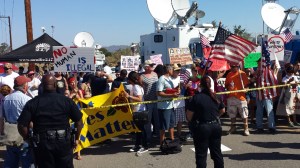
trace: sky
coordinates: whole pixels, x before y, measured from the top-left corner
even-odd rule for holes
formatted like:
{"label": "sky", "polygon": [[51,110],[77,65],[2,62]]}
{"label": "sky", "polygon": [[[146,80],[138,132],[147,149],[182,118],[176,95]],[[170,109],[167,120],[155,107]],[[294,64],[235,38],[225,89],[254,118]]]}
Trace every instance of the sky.
{"label": "sky", "polygon": [[[146,0],[31,0],[31,4],[33,31],[33,39],[37,38],[42,35],[42,31],[41,27],[45,27],[47,33],[59,42],[67,46],[71,46],[77,33],[84,31],[90,33],[93,37],[96,43],[102,46],[119,45],[129,45],[133,42],[138,43],[140,35],[154,33],[154,20],[148,9]],[[205,17],[200,20],[200,23],[209,23],[214,20],[218,22],[221,21],[231,31],[234,25],[240,25],[250,33],[255,34],[261,34],[263,31],[263,23],[260,12],[262,6],[263,0],[196,0],[198,3],[198,9],[205,11]],[[12,38],[13,50],[27,43],[24,0],[0,0],[0,16],[11,16]],[[0,43],[4,42],[9,44],[8,19],[1,18],[0,21]],[[300,8],[300,3],[296,4],[297,0],[279,0],[278,3],[286,9],[298,5],[297,7]],[[300,19],[297,20],[294,30],[300,30]],[[50,28],[54,25],[54,29]]]}

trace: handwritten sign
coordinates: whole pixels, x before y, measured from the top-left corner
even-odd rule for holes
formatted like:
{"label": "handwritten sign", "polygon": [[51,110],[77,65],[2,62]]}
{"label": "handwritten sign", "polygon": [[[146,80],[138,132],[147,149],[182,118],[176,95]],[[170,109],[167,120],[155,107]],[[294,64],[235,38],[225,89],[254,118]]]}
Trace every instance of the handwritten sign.
{"label": "handwritten sign", "polygon": [[268,45],[270,54],[270,58],[271,60],[275,60],[275,55],[276,55],[279,61],[283,61],[284,59],[284,39],[282,35],[276,35],[270,34],[272,35],[268,35]]}
{"label": "handwritten sign", "polygon": [[151,61],[157,65],[159,64],[163,65],[162,58],[161,60],[162,54],[157,54],[159,55],[154,55],[150,56]]}
{"label": "handwritten sign", "polygon": [[95,72],[94,55],[94,48],[86,47],[73,48],[62,46],[53,46],[54,69],[54,72]]}
{"label": "handwritten sign", "polygon": [[289,63],[290,62],[293,51],[287,50],[285,50],[284,53],[284,61],[285,63]]}
{"label": "handwritten sign", "polygon": [[131,71],[137,71],[140,64],[140,56],[121,56],[121,69],[125,69],[130,72]]}
{"label": "handwritten sign", "polygon": [[261,53],[250,53],[249,55],[244,58],[244,67],[247,68],[251,68],[256,67],[258,66],[258,62],[257,62],[260,58],[261,57]]}
{"label": "handwritten sign", "polygon": [[169,51],[170,63],[171,64],[176,64],[174,63],[184,65],[193,64],[193,62],[189,48],[169,48],[168,51]]}

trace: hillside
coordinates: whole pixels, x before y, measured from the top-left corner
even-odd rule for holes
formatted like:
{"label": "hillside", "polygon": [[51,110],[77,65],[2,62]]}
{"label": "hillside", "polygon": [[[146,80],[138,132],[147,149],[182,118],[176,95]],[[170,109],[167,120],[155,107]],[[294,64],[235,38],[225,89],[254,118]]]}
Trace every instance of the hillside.
{"label": "hillside", "polygon": [[130,48],[129,47],[131,46],[123,45],[111,45],[113,46],[102,47],[105,48],[110,52],[114,52],[120,49]]}

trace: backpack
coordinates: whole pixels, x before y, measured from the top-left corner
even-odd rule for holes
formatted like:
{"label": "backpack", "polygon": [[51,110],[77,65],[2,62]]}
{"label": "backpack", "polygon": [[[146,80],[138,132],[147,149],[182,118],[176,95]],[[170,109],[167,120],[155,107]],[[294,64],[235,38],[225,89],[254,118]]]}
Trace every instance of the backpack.
{"label": "backpack", "polygon": [[180,153],[182,150],[182,145],[181,145],[179,140],[177,139],[171,140],[170,138],[166,138],[163,142],[163,143],[160,148],[160,149],[163,154],[173,154]]}

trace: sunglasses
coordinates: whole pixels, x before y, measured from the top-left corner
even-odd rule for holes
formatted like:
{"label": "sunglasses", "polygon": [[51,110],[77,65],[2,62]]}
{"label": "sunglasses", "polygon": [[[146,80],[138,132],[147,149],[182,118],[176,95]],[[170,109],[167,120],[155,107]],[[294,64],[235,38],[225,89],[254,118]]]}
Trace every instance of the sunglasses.
{"label": "sunglasses", "polygon": [[10,68],[4,67],[4,70],[8,70],[13,68]]}

